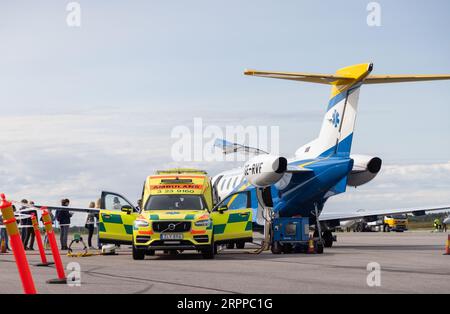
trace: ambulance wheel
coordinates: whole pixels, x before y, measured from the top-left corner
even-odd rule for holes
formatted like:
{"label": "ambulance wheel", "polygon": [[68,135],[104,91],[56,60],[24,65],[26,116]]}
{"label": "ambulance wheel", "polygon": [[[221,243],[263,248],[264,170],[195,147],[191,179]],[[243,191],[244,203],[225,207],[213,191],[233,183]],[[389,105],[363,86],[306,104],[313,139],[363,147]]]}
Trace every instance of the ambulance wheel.
{"label": "ambulance wheel", "polygon": [[236,248],[239,249],[244,249],[245,247],[245,241],[238,241],[236,244]]}
{"label": "ambulance wheel", "polygon": [[271,252],[274,254],[280,254],[282,253],[282,249],[283,249],[281,244],[277,241],[273,241],[272,245],[271,246]]}
{"label": "ambulance wheel", "polygon": [[324,243],[324,247],[329,248],[331,248],[333,245],[333,236],[331,231],[327,230],[325,231],[324,231],[322,236]]}
{"label": "ambulance wheel", "polygon": [[145,252],[146,251],[142,250],[137,249],[133,244],[132,250],[132,254],[133,260],[143,260],[145,257]]}
{"label": "ambulance wheel", "polygon": [[226,249],[234,249],[235,245],[235,243],[233,242],[228,243],[226,245]]}
{"label": "ambulance wheel", "polygon": [[214,259],[216,252],[216,246],[214,242],[214,240],[212,240],[210,246],[209,246],[201,251],[203,259]]}

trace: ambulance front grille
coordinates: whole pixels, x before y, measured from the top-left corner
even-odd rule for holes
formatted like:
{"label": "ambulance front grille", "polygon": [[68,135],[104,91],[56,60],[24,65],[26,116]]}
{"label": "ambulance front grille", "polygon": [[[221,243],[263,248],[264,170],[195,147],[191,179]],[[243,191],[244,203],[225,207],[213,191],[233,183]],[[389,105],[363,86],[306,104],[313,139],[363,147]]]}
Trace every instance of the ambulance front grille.
{"label": "ambulance front grille", "polygon": [[190,231],[191,227],[191,222],[189,221],[155,221],[157,222],[153,222],[152,226],[154,231],[156,232],[173,233],[185,232]]}

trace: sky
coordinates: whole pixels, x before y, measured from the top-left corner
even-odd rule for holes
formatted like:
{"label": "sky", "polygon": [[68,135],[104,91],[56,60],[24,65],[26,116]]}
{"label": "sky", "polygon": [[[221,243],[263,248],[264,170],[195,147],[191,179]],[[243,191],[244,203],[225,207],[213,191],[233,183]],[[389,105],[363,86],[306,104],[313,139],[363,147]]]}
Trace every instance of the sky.
{"label": "sky", "polygon": [[[421,1],[377,1],[381,8],[380,27],[368,26],[368,1],[357,0],[337,1],[198,0],[144,1],[79,1],[81,27],[68,27],[66,6],[70,1],[7,1],[0,2],[0,144],[0,190],[16,201],[26,197],[42,204],[57,204],[61,198],[68,197],[74,206],[86,206],[104,190],[118,192],[133,200],[138,200],[145,177],[157,169],[178,166],[204,168],[212,175],[234,166],[236,162],[181,162],[172,160],[171,151],[176,140],[171,135],[174,127],[183,126],[193,130],[194,118],[201,118],[204,126],[226,127],[231,125],[279,127],[279,151],[283,156],[292,157],[296,149],[317,136],[330,92],[328,86],[243,76],[244,69],[331,73],[344,66],[374,61],[374,74],[450,74],[450,4],[447,0]],[[354,189],[329,201],[326,210],[345,210],[417,206],[450,203],[450,81],[364,86],[361,91],[358,117],[352,152],[377,156],[383,159],[384,167],[376,179],[364,186]],[[76,222],[82,224],[84,217],[77,215]]]}

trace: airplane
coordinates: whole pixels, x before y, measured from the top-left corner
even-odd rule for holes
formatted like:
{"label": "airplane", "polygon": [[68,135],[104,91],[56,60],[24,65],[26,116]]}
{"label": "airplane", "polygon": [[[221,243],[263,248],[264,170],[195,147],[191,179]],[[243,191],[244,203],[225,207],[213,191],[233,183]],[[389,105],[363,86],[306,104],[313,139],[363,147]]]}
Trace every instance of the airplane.
{"label": "airplane", "polygon": [[[318,138],[300,147],[291,158],[273,155],[262,150],[223,140],[216,141],[216,146],[221,147],[225,154],[239,152],[243,152],[256,155],[246,162],[243,167],[221,172],[212,178],[215,196],[215,204],[228,198],[243,193],[250,193],[250,203],[246,197],[243,206],[252,206],[254,226],[264,226],[265,244],[269,243],[270,215],[277,217],[309,217],[310,225],[315,227],[315,235],[325,247],[332,247],[334,239],[332,232],[343,222],[355,219],[363,218],[369,221],[379,216],[408,213],[423,215],[426,211],[450,209],[450,204],[424,207],[399,209],[365,210],[361,209],[350,212],[323,211],[325,204],[330,197],[346,192],[348,186],[356,187],[368,183],[376,177],[382,166],[381,157],[351,154],[360,88],[366,84],[373,84],[441,80],[450,80],[450,75],[372,75],[373,63],[363,63],[339,69],[335,74],[320,74],[245,70],[245,75],[330,85],[331,93]],[[100,209],[48,206],[49,209],[66,210],[77,212],[98,212]]]}
{"label": "airplane", "polygon": [[240,152],[255,154],[243,167],[222,172],[213,177],[212,181],[219,199],[223,199],[232,194],[247,191],[253,193],[252,203],[254,222],[259,225],[264,225],[263,205],[258,199],[257,188],[269,188],[273,204],[272,212],[279,217],[310,217],[310,224],[316,225],[316,235],[322,238],[325,247],[332,247],[334,238],[332,231],[346,221],[362,218],[370,220],[383,215],[410,213],[417,215],[425,214],[425,211],[450,209],[450,204],[416,208],[371,210],[358,210],[351,212],[323,211],[325,204],[330,197],[346,192],[347,186],[357,187],[367,183],[376,177],[382,166],[381,157],[351,154],[355,123],[357,115],[359,94],[362,85],[373,84],[441,80],[450,79],[450,75],[371,75],[373,63],[354,65],[340,69],[334,74],[319,74],[246,70],[245,75],[330,85],[331,93],[318,138],[298,148],[293,158],[288,159],[282,156],[276,156],[260,150],[224,140],[217,140],[215,146],[221,148],[225,154]]}

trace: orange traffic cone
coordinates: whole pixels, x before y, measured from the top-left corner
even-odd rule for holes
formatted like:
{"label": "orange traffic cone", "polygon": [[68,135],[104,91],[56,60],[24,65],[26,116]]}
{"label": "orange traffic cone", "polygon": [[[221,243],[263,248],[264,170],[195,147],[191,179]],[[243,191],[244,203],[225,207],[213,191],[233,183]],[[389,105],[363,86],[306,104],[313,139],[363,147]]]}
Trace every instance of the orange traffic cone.
{"label": "orange traffic cone", "polygon": [[446,242],[446,246],[444,255],[450,255],[450,234],[449,234],[447,239]]}
{"label": "orange traffic cone", "polygon": [[312,237],[310,236],[308,243],[308,254],[314,254],[315,252],[314,241]]}
{"label": "orange traffic cone", "polygon": [[1,244],[1,253],[6,253],[6,244],[5,239],[2,239]]}

